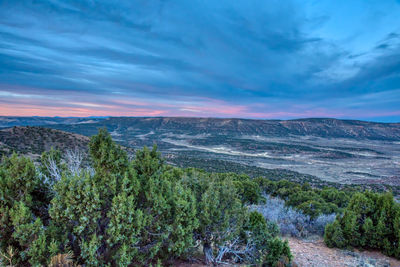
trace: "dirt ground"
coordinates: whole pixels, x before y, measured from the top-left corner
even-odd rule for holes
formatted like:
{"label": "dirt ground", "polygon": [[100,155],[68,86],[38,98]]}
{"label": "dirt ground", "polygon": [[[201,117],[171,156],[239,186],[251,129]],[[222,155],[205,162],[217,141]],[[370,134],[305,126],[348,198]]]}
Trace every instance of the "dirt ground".
{"label": "dirt ground", "polygon": [[[400,261],[386,256],[379,252],[375,251],[360,251],[356,250],[352,251],[344,250],[333,248],[328,248],[324,243],[321,237],[307,240],[294,238],[288,238],[291,250],[294,257],[294,262],[300,267],[400,267]],[[200,256],[197,263],[177,262],[172,265],[179,267],[206,267]],[[245,265],[222,265],[225,266],[247,266]]]}
{"label": "dirt ground", "polygon": [[319,267],[343,267],[347,266],[372,267],[385,267],[383,266],[392,267],[400,267],[400,261],[386,256],[381,253],[374,251],[351,251],[329,248],[325,245],[322,239],[310,240],[302,240],[294,238],[288,238],[292,253],[294,256],[294,262],[300,266]]}

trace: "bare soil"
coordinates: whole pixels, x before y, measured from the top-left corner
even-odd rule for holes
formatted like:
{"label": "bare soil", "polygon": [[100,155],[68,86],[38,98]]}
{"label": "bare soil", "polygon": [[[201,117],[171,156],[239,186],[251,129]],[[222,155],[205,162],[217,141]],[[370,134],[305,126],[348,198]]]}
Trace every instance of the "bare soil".
{"label": "bare soil", "polygon": [[294,257],[294,261],[298,266],[321,267],[342,267],[349,266],[372,267],[374,266],[400,267],[400,261],[386,256],[379,252],[375,251],[360,251],[356,250],[352,251],[344,250],[333,248],[328,248],[324,243],[322,239],[312,240],[302,240],[294,238],[288,238],[292,253]]}
{"label": "bare soil", "polygon": [[[294,263],[300,267],[400,267],[400,261],[390,257],[386,256],[379,252],[375,251],[362,251],[356,250],[352,251],[333,248],[329,248],[326,246],[321,238],[307,240],[294,238],[288,238],[291,250],[294,257]],[[184,267],[205,267],[207,266],[199,256],[197,263],[191,263],[182,261],[173,263],[173,266]],[[222,266],[247,266],[245,265],[224,265]]]}

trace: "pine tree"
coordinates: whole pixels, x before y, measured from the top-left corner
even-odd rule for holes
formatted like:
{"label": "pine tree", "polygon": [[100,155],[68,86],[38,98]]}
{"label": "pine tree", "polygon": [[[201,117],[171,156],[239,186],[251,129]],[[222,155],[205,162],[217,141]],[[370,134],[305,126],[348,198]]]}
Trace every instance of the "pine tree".
{"label": "pine tree", "polygon": [[394,210],[393,232],[394,236],[394,241],[395,239],[393,250],[394,248],[394,255],[396,258],[400,258],[400,207],[399,205],[395,205]]}
{"label": "pine tree", "polygon": [[132,263],[140,265],[148,265],[158,259],[165,260],[179,256],[190,248],[193,242],[193,229],[197,227],[195,198],[189,189],[185,187],[177,180],[174,169],[164,165],[160,155],[155,146],[151,152],[147,148],[137,151],[135,160],[130,163],[125,152],[111,140],[111,136],[102,128],[97,136],[93,136],[89,145],[91,159],[94,169],[94,174],[86,172],[73,176],[65,174],[54,187],[55,194],[50,211],[51,217],[61,232],[68,234],[60,236],[60,242],[64,247],[64,251],[71,248],[79,262],[91,266],[96,266],[109,264],[121,266],[126,266]]}
{"label": "pine tree", "polygon": [[363,225],[362,226],[363,233],[362,236],[360,243],[361,246],[364,247],[368,248],[368,247],[372,248],[376,248],[377,246],[377,244],[374,233],[375,231],[375,227],[374,227],[372,219],[368,217],[369,218],[366,218]]}
{"label": "pine tree", "polygon": [[48,223],[48,218],[47,207],[49,203],[50,195],[49,188],[39,176],[33,163],[30,159],[13,154],[10,158],[4,158],[0,166],[0,247],[2,254],[10,249],[17,252],[13,261],[14,264],[26,265],[28,262],[34,265],[47,263],[45,256],[48,252],[46,248],[48,242],[43,223]]}
{"label": "pine tree", "polygon": [[356,247],[359,245],[360,239],[359,225],[357,220],[357,216],[354,212],[350,211],[346,211],[343,216],[341,222],[343,233],[344,236],[350,246]]}
{"label": "pine tree", "polygon": [[278,237],[279,230],[276,224],[268,223],[265,219],[260,213],[256,212],[251,212],[248,217],[248,221],[245,227],[249,236],[248,237],[248,242],[252,243],[254,247],[252,251],[251,257],[248,261],[261,265],[273,266],[280,260],[286,259],[289,263],[292,259],[289,246],[287,241],[283,241],[280,239]]}
{"label": "pine tree", "polygon": [[389,193],[380,194],[376,193],[372,193],[368,192],[354,194],[342,217],[338,217],[333,224],[327,225],[325,229],[325,241],[328,246],[334,246],[341,247],[343,242],[337,242],[337,237],[334,236],[335,234],[340,236],[343,234],[344,241],[347,245],[355,247],[374,248],[378,249],[387,255],[399,257],[399,250],[400,234],[399,230],[400,222],[400,205],[394,201],[393,195]]}
{"label": "pine tree", "polygon": [[[61,152],[52,149],[42,154],[38,168],[29,159],[15,155],[4,159],[0,164],[0,252],[7,257],[8,264],[24,266],[54,266],[58,263],[79,264],[86,266],[149,266],[167,264],[172,260],[189,255],[196,249],[194,243],[202,242],[207,259],[214,263],[221,262],[227,257],[244,263],[275,264],[279,261],[289,263],[291,258],[288,244],[278,238],[278,227],[255,212],[249,212],[246,203],[257,203],[261,198],[255,182],[245,175],[227,174],[213,174],[191,170],[183,170],[166,165],[155,145],[150,151],[147,147],[136,152],[136,158],[130,161],[125,151],[115,143],[105,129],[100,129],[98,134],[90,139],[88,165],[75,172],[65,165]],[[288,192],[299,189],[299,187],[289,187]]]}

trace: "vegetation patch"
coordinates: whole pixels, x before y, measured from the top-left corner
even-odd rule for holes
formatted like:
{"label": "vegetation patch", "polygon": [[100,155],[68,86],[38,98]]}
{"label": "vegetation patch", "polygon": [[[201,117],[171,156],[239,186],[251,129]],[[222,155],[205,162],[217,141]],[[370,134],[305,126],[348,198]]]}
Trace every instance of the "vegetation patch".
{"label": "vegetation patch", "polygon": [[267,221],[260,213],[248,210],[248,205],[257,203],[261,200],[258,185],[247,176],[200,172],[194,169],[184,170],[166,165],[157,148],[137,150],[135,160],[129,160],[126,152],[112,141],[111,136],[103,129],[91,139],[89,145],[89,165],[83,167],[79,160],[63,160],[61,152],[54,150],[43,153],[39,165],[35,166],[31,159],[14,155],[3,158],[0,167],[0,249],[2,261],[16,266],[38,266],[60,264],[79,264],[87,266],[134,266],[167,265],[177,259],[189,259],[198,254],[199,250],[203,252],[205,262],[211,264],[234,263],[276,265],[290,262],[292,257],[287,241],[280,240],[277,224]]}

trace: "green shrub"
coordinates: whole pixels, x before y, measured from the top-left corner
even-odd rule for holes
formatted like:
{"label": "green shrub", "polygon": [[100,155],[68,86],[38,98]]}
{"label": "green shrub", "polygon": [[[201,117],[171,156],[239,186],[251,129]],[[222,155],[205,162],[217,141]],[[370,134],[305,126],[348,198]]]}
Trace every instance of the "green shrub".
{"label": "green shrub", "polygon": [[280,260],[287,259],[290,263],[292,257],[289,246],[287,241],[282,241],[278,236],[279,230],[276,224],[270,223],[265,220],[262,214],[254,211],[250,213],[249,218],[248,224],[249,236],[250,242],[254,244],[253,253],[256,255],[252,255],[253,261],[254,263],[263,265],[272,266],[276,265]]}
{"label": "green shrub", "polygon": [[15,252],[10,262],[20,265],[38,265],[47,263],[47,246],[49,241],[43,224],[48,224],[48,216],[47,209],[50,199],[50,195],[49,187],[38,174],[33,163],[30,159],[13,154],[10,158],[4,158],[0,165],[0,249],[2,254],[6,254],[10,250]]}
{"label": "green shrub", "polygon": [[322,189],[317,188],[313,188],[307,183],[301,185],[297,183],[285,180],[275,181],[260,177],[254,180],[259,186],[263,193],[285,200],[286,205],[293,207],[310,216],[311,220],[317,218],[319,215],[324,214],[341,213],[348,203],[353,192],[347,191],[344,192],[332,187],[326,187]]}
{"label": "green shrub", "polygon": [[65,176],[55,186],[55,197],[52,201],[50,212],[52,219],[63,232],[68,233],[61,242],[74,251],[75,256],[79,262],[91,266],[105,265],[109,263],[120,266],[127,266],[130,262],[146,265],[155,260],[177,257],[193,244],[192,231],[197,225],[195,202],[190,190],[182,186],[180,182],[169,181],[169,169],[164,165],[156,148],[150,151],[146,148],[137,152],[136,158],[133,162],[129,162],[125,152],[111,140],[110,135],[101,129],[99,134],[93,137],[90,143],[90,153],[95,171],[93,176],[83,172],[80,176]]}
{"label": "green shrub", "polygon": [[196,244],[201,243],[207,260],[213,263],[232,261],[255,264],[275,264],[279,261],[292,259],[287,243],[278,239],[278,225],[266,221],[259,213],[250,213],[246,205],[258,203],[261,199],[261,192],[256,181],[247,176],[232,173],[216,174],[174,168],[165,164],[156,146],[137,151],[135,160],[129,160],[125,151],[114,143],[106,129],[100,129],[98,134],[92,137],[89,146],[89,167],[71,170],[60,152],[52,149],[42,154],[37,169],[31,160],[13,155],[9,158],[4,158],[0,165],[0,254],[4,262],[21,266],[54,266],[63,262],[68,265],[80,264],[86,266],[162,266],[177,258],[191,256],[196,250]]}
{"label": "green shrub", "polygon": [[347,243],[344,237],[342,229],[340,224],[338,221],[334,221],[332,224],[328,224],[325,229],[324,238],[324,240],[328,247],[334,247],[343,248],[345,247]]}
{"label": "green shrub", "polygon": [[337,217],[333,223],[326,226],[324,239],[327,245],[331,247],[357,247],[379,249],[387,255],[400,258],[399,250],[400,236],[400,204],[396,203],[391,193],[382,194],[378,193],[364,192],[366,193],[358,193],[354,194],[350,201],[348,206],[345,210],[343,215]]}
{"label": "green shrub", "polygon": [[[266,221],[262,215],[257,212],[249,212],[244,204],[248,201],[243,199],[243,195],[241,189],[243,184],[247,184],[248,178],[242,176],[238,177],[231,174],[209,174],[192,170],[188,170],[186,174],[185,182],[192,190],[195,194],[198,202],[197,210],[199,221],[199,226],[195,231],[195,238],[201,242],[206,260],[209,263],[216,264],[225,262],[223,257],[233,256],[233,259],[240,262],[246,262],[254,264],[267,264],[274,263],[284,257],[291,260],[290,251],[286,243],[282,241],[277,237],[279,230],[276,224]],[[259,195],[257,193],[252,196]]]}

